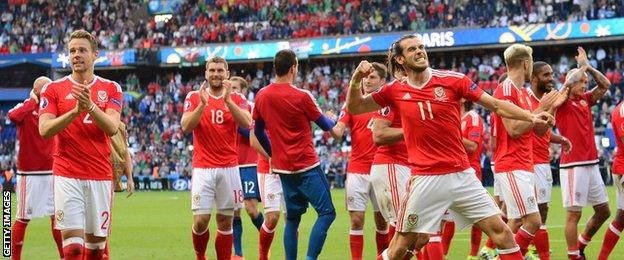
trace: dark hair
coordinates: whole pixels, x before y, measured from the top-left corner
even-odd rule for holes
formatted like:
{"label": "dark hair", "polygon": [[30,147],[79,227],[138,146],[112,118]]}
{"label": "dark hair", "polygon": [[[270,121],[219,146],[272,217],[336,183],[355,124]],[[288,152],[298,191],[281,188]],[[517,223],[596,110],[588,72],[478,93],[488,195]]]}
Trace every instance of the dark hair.
{"label": "dark hair", "polygon": [[534,62],[533,67],[532,75],[537,75],[537,74],[543,67],[548,66],[549,66],[549,64],[545,62],[541,61],[536,61],[538,62]]}
{"label": "dark hair", "polygon": [[75,31],[70,34],[70,41],[73,39],[85,39],[89,41],[91,47],[93,52],[98,51],[98,42],[96,38],[91,34],[85,30],[80,29]]}
{"label": "dark hair", "polygon": [[417,38],[418,36],[414,34],[408,34],[403,36],[392,44],[388,52],[387,57],[387,65],[388,69],[393,76],[397,74],[394,72],[401,71],[405,71],[404,67],[396,61],[396,56],[402,55],[403,53],[403,49],[400,43],[404,40],[408,39]]}
{"label": "dark hair", "polygon": [[297,59],[296,55],[293,50],[287,49],[285,49],[280,51],[275,55],[273,63],[274,63],[274,69],[277,76],[282,76],[287,75],[291,67],[295,66],[297,63]]}
{"label": "dark hair", "polygon": [[231,79],[229,80],[234,81],[238,81],[240,84],[241,90],[249,88],[248,87],[248,82],[244,78],[237,76],[233,76],[229,78]]}
{"label": "dark hair", "polygon": [[208,69],[209,64],[212,63],[222,63],[225,65],[225,69],[227,72],[228,68],[228,64],[226,60],[223,57],[215,56],[206,61],[206,69]]}
{"label": "dark hair", "polygon": [[474,105],[474,103],[470,101],[466,100],[465,99],[463,106],[464,104],[464,107],[465,111],[469,111],[473,109]]}
{"label": "dark hair", "polygon": [[387,70],[386,66],[380,63],[374,62],[371,63],[372,66],[375,70],[379,76],[382,80],[385,80],[387,76]]}

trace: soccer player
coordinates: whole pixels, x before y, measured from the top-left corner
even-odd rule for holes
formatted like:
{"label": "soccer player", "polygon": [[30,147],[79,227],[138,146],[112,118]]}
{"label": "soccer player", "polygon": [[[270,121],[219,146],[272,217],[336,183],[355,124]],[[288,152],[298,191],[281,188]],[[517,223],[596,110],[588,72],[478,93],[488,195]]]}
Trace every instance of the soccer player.
{"label": "soccer player", "polygon": [[624,102],[619,103],[613,111],[611,121],[617,146],[617,152],[615,155],[612,165],[612,171],[613,181],[617,189],[616,193],[617,209],[617,213],[614,219],[606,230],[598,260],[607,260],[611,252],[617,243],[624,227],[624,140],[622,139],[624,136]]}
{"label": "soccer player", "polygon": [[62,231],[64,260],[84,259],[99,259],[103,257],[106,240],[110,230],[113,189],[112,185],[113,173],[110,157],[110,137],[118,132],[123,98],[121,87],[115,82],[94,75],[94,63],[98,55],[98,43],[91,34],[83,30],[77,30],[70,34],[68,47],[72,71],[71,75],[45,85],[41,93],[39,127],[39,132],[45,139],[55,136],[56,142],[53,167],[54,181],[54,203],[56,219],[56,226]]}
{"label": "soccer player", "polygon": [[[565,154],[571,150],[571,143],[567,138],[554,134],[549,127],[545,134],[541,136],[534,131],[531,132],[533,149],[532,155],[533,159],[535,178],[535,187],[537,198],[537,202],[542,224],[539,230],[537,231],[533,243],[541,245],[542,251],[537,252],[540,259],[549,259],[549,244],[548,233],[546,227],[546,222],[548,211],[548,203],[550,202],[552,191],[552,173],[550,167],[550,162],[549,149],[550,143],[557,143],[562,145],[562,149]],[[532,109],[539,107],[540,101],[547,93],[555,90],[553,71],[550,65],[542,61],[538,61],[534,63],[530,82],[532,87],[527,90]]]}
{"label": "soccer player", "polygon": [[238,164],[237,139],[237,127],[249,128],[251,123],[251,116],[248,110],[249,105],[246,99],[240,94],[231,92],[231,82],[227,79],[229,75],[228,66],[226,60],[220,57],[212,57],[206,62],[205,80],[198,91],[189,92],[185,101],[185,109],[181,121],[181,125],[184,132],[193,132],[193,143],[194,147],[191,200],[191,207],[194,221],[192,229],[193,244],[197,259],[205,259],[205,253],[209,237],[208,225],[212,209],[216,208],[217,235],[215,241],[215,247],[218,259],[230,259],[233,241],[232,221],[234,210],[242,206],[243,200]]}
{"label": "soccer player", "polygon": [[[239,132],[238,141],[238,159],[241,182],[244,200],[243,202],[245,209],[256,229],[260,229],[264,220],[263,215],[258,210],[258,204],[260,197],[258,184],[257,171],[258,153],[250,146],[249,129],[245,128],[238,128]],[[242,246],[242,222],[240,216],[240,210],[236,209],[234,213],[233,223],[234,247],[235,254],[234,259],[242,259],[243,255]],[[246,98],[248,91],[248,85],[246,79],[236,76],[230,78],[233,93],[239,93]],[[251,112],[251,102],[248,111]]]}
{"label": "soccer player", "polygon": [[[589,64],[586,52],[582,47],[578,47],[578,54],[576,58],[579,67],[569,71],[566,76],[565,84],[569,89],[569,99],[557,109],[556,122],[561,134],[570,140],[572,147],[570,153],[562,153],[560,161],[560,176],[563,204],[567,211],[565,233],[569,259],[584,259],[584,250],[593,236],[610,216],[607,193],[599,171],[597,150],[594,138],[593,118],[591,108],[608,90],[611,84],[605,76]],[[577,237],[577,227],[581,217],[583,207],[589,205],[593,206],[594,214],[588,221],[583,232]],[[596,88],[586,92],[589,79],[588,72],[597,84]]]}
{"label": "soccer player", "polygon": [[[369,200],[371,201],[373,207],[376,230],[376,242],[378,254],[386,248],[388,243],[387,234],[387,224],[380,212],[378,204],[374,197],[374,193],[370,177],[371,167],[377,148],[373,140],[372,133],[373,117],[378,112],[370,112],[359,115],[352,115],[343,107],[338,121],[333,129],[336,134],[335,138],[339,140],[343,138],[345,131],[348,126],[351,130],[351,142],[352,148],[348,164],[346,186],[346,205],[349,212],[351,223],[351,228],[349,234],[350,247],[352,259],[362,259],[362,255],[364,243],[364,233],[363,229],[366,207]],[[377,90],[382,85],[387,74],[387,69],[383,64],[377,63],[371,64],[375,71],[362,79],[363,90],[365,94],[369,94]]]}
{"label": "soccer player", "polygon": [[[523,255],[527,252],[529,244],[533,241],[536,233],[542,225],[536,198],[532,155],[532,131],[540,137],[546,133],[550,126],[535,125],[531,123],[496,116],[497,148],[494,154],[496,165],[495,178],[499,181],[501,195],[507,208],[507,216],[510,220],[508,224],[514,231],[516,222],[522,223],[517,232],[515,238]],[[494,97],[507,101],[518,106],[527,111],[552,113],[553,109],[563,103],[567,97],[567,93],[554,91],[549,93],[542,98],[537,107],[533,107],[524,84],[531,79],[533,68],[532,48],[521,44],[514,44],[505,49],[504,56],[508,72],[508,78],[499,85],[494,93]],[[545,252],[544,256],[548,258],[549,244],[535,243],[537,250],[540,254]]]}
{"label": "soccer player", "polygon": [[12,229],[11,252],[12,259],[21,259],[21,255],[26,229],[30,219],[49,216],[51,220],[51,230],[59,252],[60,258],[63,258],[62,240],[60,230],[55,228],[52,167],[54,140],[42,138],[38,131],[40,94],[43,86],[52,81],[46,77],[38,77],[33,84],[33,88],[30,93],[30,97],[23,102],[18,104],[8,112],[8,118],[18,127],[19,150],[17,164],[17,179],[16,190],[18,203],[16,219]]}
{"label": "soccer player", "polygon": [[387,106],[397,110],[401,117],[404,129],[404,135],[412,168],[412,176],[408,185],[408,191],[401,204],[397,231],[388,249],[381,254],[380,259],[402,259],[413,244],[420,249],[428,240],[430,235],[438,232],[443,214],[449,208],[458,213],[458,221],[476,224],[493,238],[498,247],[502,259],[522,259],[510,230],[501,219],[499,210],[476,177],[470,165],[461,141],[459,106],[459,99],[464,98],[470,101],[476,101],[495,112],[504,116],[540,124],[545,124],[553,119],[550,115],[543,113],[535,115],[506,102],[493,98],[485,93],[463,74],[430,69],[422,40],[417,35],[406,35],[392,44],[389,57],[390,70],[394,75],[394,68],[401,67],[408,77],[383,87],[377,92],[363,96],[360,87],[361,79],[373,71],[369,62],[362,60],[352,77],[347,98],[347,110],[353,114],[359,114],[380,109]]}
{"label": "soccer player", "polygon": [[[312,143],[312,135],[310,121],[314,121],[323,131],[333,131],[335,122],[322,114],[310,92],[299,89],[292,84],[298,72],[298,65],[296,54],[291,50],[281,50],[274,56],[274,69],[277,77],[275,82],[263,88],[257,93],[253,116],[255,122],[254,133],[260,143],[271,159],[272,171],[279,174],[286,203],[286,223],[284,241],[286,259],[293,260],[297,258],[297,232],[301,217],[306,212],[309,202],[319,215],[312,229],[308,246],[307,259],[317,259],[321,251],[327,235],[327,231],[334,220],[336,215],[327,180],[319,165],[319,161]],[[271,136],[270,142],[266,134],[265,128]]]}

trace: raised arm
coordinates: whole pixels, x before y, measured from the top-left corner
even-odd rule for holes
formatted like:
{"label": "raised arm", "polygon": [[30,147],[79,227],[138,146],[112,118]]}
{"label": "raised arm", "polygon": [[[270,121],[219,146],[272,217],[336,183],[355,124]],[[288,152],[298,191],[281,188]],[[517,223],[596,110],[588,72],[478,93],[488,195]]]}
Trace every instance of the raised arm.
{"label": "raised arm", "polygon": [[542,112],[535,114],[522,109],[511,103],[501,100],[495,98],[486,93],[483,93],[477,102],[493,112],[504,118],[515,119],[528,122],[532,124],[552,124],[554,120],[553,116],[546,112]]}
{"label": "raised arm", "polygon": [[347,96],[346,101],[346,105],[347,109],[350,113],[354,115],[378,110],[382,107],[375,102],[370,94],[364,96],[361,89],[361,85],[362,79],[375,70],[368,61],[365,60],[360,62],[353,75],[350,82]]}
{"label": "raised arm", "polygon": [[200,103],[196,106],[194,110],[186,110],[187,108],[191,106],[190,95],[186,97],[185,103],[185,111],[182,116],[181,121],[181,127],[184,132],[188,133],[192,132],[199,123],[203,112],[207,104],[208,97],[207,91],[205,87],[206,82],[203,82],[200,88],[197,93],[200,98]]}
{"label": "raised arm", "polygon": [[19,124],[29,115],[35,110],[37,109],[38,104],[37,100],[33,98],[32,91],[31,93],[31,98],[27,99],[22,103],[17,104],[17,105],[8,111],[8,116],[11,121],[15,124]]}
{"label": "raised arm", "polygon": [[[591,99],[592,103],[595,103],[604,96],[604,95],[609,89],[611,83],[601,72],[594,68],[589,64],[587,55],[584,49],[580,46],[577,48],[578,54],[575,58],[577,61],[579,69],[583,70],[583,72],[587,71],[592,77],[596,81],[597,85],[591,92]],[[572,82],[579,81],[576,80]]]}
{"label": "raised arm", "polygon": [[[231,97],[231,81],[227,80],[223,80],[223,85],[225,93],[224,94],[224,100],[226,105],[232,114],[235,120],[239,126],[243,128],[247,128],[251,127],[252,118],[250,113],[236,104]],[[247,102],[246,100],[243,102]]]}

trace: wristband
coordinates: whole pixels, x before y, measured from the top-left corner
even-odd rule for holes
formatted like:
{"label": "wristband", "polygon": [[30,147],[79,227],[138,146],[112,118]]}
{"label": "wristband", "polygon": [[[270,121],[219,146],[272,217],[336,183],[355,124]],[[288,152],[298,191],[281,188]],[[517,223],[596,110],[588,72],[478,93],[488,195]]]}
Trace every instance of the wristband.
{"label": "wristband", "polygon": [[89,113],[94,111],[95,109],[95,105],[93,102],[88,111]]}

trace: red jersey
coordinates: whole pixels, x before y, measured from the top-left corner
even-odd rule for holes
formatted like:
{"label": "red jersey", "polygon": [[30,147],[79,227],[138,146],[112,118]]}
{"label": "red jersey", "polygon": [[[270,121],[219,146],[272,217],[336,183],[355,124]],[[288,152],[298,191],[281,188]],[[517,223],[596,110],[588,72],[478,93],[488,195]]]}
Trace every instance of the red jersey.
{"label": "red jersey", "polygon": [[[549,164],[550,160],[549,153],[550,141],[552,133],[551,129],[548,129],[546,133],[542,136],[537,135],[534,131],[531,131],[533,150],[533,164]],[[527,89],[527,93],[529,94],[529,98],[533,111],[539,107],[540,100],[536,97],[531,89]]]}
{"label": "red jersey", "polygon": [[258,160],[257,173],[264,174],[269,174],[270,166],[269,168],[268,160],[267,160],[262,156],[258,156]]}
{"label": "red jersey", "polygon": [[624,136],[624,106],[624,102],[622,102],[616,106],[612,113],[611,121],[617,146],[617,151],[614,157],[612,165],[612,174],[624,175],[624,143],[621,138]]}
{"label": "red jersey", "polygon": [[[232,114],[225,103],[223,96],[217,97],[208,94],[208,101],[197,126],[193,131],[193,145],[194,147],[192,164],[194,168],[218,168],[233,167],[238,165],[237,138],[238,137],[237,124]],[[198,91],[192,91],[187,94],[185,101],[185,111],[193,111],[201,102]],[[248,109],[249,105],[245,97],[237,93],[231,93],[230,95],[233,102],[244,110]]]}
{"label": "red jersey", "polygon": [[[515,170],[521,170],[530,172],[534,171],[533,167],[531,130],[516,138],[513,138],[508,134],[501,117],[497,115],[492,115],[496,117],[496,123],[495,125],[497,134],[496,141],[496,149],[494,153],[496,164],[495,171],[498,173],[509,172]],[[503,100],[507,101],[525,110],[531,111],[531,105],[526,88],[517,88],[509,78],[498,85],[494,93],[494,97]]]}
{"label": "red jersey", "polygon": [[35,100],[28,98],[22,103],[17,104],[15,107],[8,111],[8,118],[17,126],[19,143],[19,147],[17,165],[17,174],[43,174],[48,175],[52,174],[54,138],[44,139],[39,133],[38,127],[39,115],[39,107]]}
{"label": "red jersey", "polygon": [[339,121],[343,123],[351,129],[351,141],[352,149],[348,164],[347,172],[350,174],[370,174],[370,170],[377,147],[374,142],[372,136],[372,130],[373,116],[378,112],[371,112],[358,115],[351,115],[344,106],[341,112]]}
{"label": "red jersey", "polygon": [[594,137],[593,117],[591,111],[591,107],[595,104],[591,99],[591,92],[587,92],[575,99],[571,97],[558,108],[556,116],[556,123],[561,135],[569,139],[572,144],[572,150],[568,153],[562,153],[560,160],[560,167],[564,168],[568,167],[597,164],[598,160],[597,150]]}
{"label": "red jersey", "polygon": [[[380,164],[398,164],[402,165],[407,166],[409,165],[408,160],[407,147],[404,140],[400,140],[402,141],[389,145],[383,145],[378,147],[377,151],[374,156],[373,165]],[[394,111],[397,110],[389,106],[384,108],[383,108],[376,113],[374,117],[375,119],[391,121],[390,128],[402,128],[401,117]]]}
{"label": "red jersey", "polygon": [[317,154],[312,142],[312,134],[310,121],[315,121],[320,118],[322,114],[313,97],[309,91],[300,89],[291,84],[285,83],[272,83],[258,91],[253,116],[253,120],[263,120],[266,124],[267,132],[271,133],[270,139],[272,147],[272,157],[273,171],[277,173],[287,174],[300,173],[313,168],[319,165]]}
{"label": "red jersey", "polygon": [[[112,180],[113,174],[110,159],[110,137],[94,123],[90,115],[85,110],[70,124],[63,130],[56,134],[55,139],[56,143],[54,155],[53,170],[54,175],[85,180]],[[76,107],[77,101],[72,95],[72,85],[77,84],[70,75],[48,84],[42,88],[39,114],[52,114],[59,117],[67,113]],[[123,94],[120,86],[115,82],[96,76],[88,86],[91,90],[91,100],[103,111],[113,109],[120,112],[123,100]]]}
{"label": "red jersey", "polygon": [[[258,159],[258,155],[256,151],[250,146],[250,142],[248,138],[239,134],[238,139],[238,161],[239,167],[252,167],[257,165]],[[253,105],[249,102],[250,105],[248,110],[250,113]]]}
{"label": "red jersey", "polygon": [[390,106],[395,107],[401,118],[404,130],[404,136],[408,150],[409,160],[413,175],[439,175],[459,172],[470,168],[467,155],[461,141],[460,114],[459,102],[461,98],[476,102],[484,92],[476,84],[463,74],[449,71],[441,71],[428,68],[430,76],[429,80],[421,86],[413,86],[406,78],[394,81],[384,86],[377,92],[373,93],[372,97],[377,104],[383,107]]}
{"label": "red jersey", "polygon": [[477,143],[477,149],[472,153],[468,153],[468,158],[471,166],[476,172],[477,176],[481,179],[481,169],[480,158],[483,147],[483,133],[484,129],[483,125],[483,121],[479,115],[473,110],[463,115],[461,119],[461,123],[462,137],[474,142]]}

